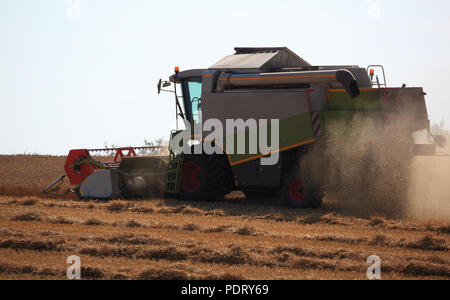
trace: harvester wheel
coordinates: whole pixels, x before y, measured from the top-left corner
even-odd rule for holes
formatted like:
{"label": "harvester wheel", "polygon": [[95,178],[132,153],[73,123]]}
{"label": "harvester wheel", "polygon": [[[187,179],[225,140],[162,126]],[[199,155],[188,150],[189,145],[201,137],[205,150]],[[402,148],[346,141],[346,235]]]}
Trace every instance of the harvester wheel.
{"label": "harvester wheel", "polygon": [[222,199],[228,191],[227,169],[222,157],[217,155],[206,155],[186,155],[183,164],[181,176],[181,199],[189,201],[212,201]]}
{"label": "harvester wheel", "polygon": [[319,184],[317,184],[307,177],[306,172],[301,172],[299,165],[300,158],[308,149],[302,149],[302,151],[295,152],[291,152],[287,162],[284,166],[285,169],[283,173],[281,192],[282,197],[287,206],[295,208],[318,208],[322,205],[324,194]]}
{"label": "harvester wheel", "polygon": [[317,186],[308,182],[308,181],[299,178],[296,171],[292,171],[285,175],[283,179],[282,192],[282,196],[287,206],[295,208],[319,208],[322,204],[324,195],[320,188]]}

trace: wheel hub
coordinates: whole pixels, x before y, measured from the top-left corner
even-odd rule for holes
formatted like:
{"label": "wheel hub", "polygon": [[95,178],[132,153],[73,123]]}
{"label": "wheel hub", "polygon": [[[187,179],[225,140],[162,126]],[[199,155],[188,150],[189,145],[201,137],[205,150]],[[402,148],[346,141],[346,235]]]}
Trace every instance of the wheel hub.
{"label": "wheel hub", "polygon": [[200,187],[200,181],[198,177],[200,170],[200,166],[196,163],[192,161],[189,161],[184,163],[182,171],[181,181],[181,185],[184,191],[191,193],[193,193],[197,191]]}
{"label": "wheel hub", "polygon": [[306,188],[305,184],[302,180],[296,179],[295,179],[291,181],[289,193],[290,193],[290,197],[293,201],[298,203],[302,203],[306,197]]}

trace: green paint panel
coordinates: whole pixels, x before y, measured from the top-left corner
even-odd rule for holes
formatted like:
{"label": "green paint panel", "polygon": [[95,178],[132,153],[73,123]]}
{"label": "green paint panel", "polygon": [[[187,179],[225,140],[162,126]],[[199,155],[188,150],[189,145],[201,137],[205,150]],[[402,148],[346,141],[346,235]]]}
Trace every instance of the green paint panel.
{"label": "green paint panel", "polygon": [[[311,115],[309,112],[296,116],[292,117],[279,121],[279,129],[280,137],[279,146],[277,150],[292,146],[302,142],[307,141],[313,139],[313,130],[312,125]],[[258,154],[230,154],[230,160],[232,164],[242,161],[246,161],[250,159],[255,158],[263,154],[258,150]],[[268,138],[269,142],[268,143],[270,146],[270,137],[271,131],[264,127],[260,127],[259,130],[263,130],[268,133],[269,137]],[[245,138],[247,147],[246,148],[248,151],[249,136],[249,132],[247,129]],[[235,146],[237,142],[236,142],[238,135],[234,135]]]}
{"label": "green paint panel", "polygon": [[330,139],[337,139],[353,148],[358,144],[367,140],[371,140],[374,135],[378,132],[377,126],[383,119],[383,115],[382,111],[325,111],[322,113],[323,117],[322,127],[326,137]]}
{"label": "green paint panel", "polygon": [[358,97],[354,98],[350,97],[347,92],[343,91],[329,91],[329,110],[342,110],[349,111],[372,110],[381,110],[381,101],[380,90],[372,90],[370,91],[361,91],[361,93]]}
{"label": "green paint panel", "polygon": [[340,123],[349,124],[353,120],[355,115],[358,112],[352,111],[326,111],[322,112],[324,123],[325,121],[325,127],[326,127],[333,124],[334,123]]}

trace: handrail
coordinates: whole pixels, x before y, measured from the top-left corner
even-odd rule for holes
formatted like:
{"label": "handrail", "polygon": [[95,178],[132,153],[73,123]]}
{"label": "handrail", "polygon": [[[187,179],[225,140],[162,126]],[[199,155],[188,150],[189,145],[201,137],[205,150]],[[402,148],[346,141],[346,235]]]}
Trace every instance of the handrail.
{"label": "handrail", "polygon": [[383,87],[387,88],[387,82],[384,67],[381,65],[369,65],[367,68],[367,72],[369,75],[370,77],[370,69],[373,68],[379,68],[382,70],[384,83],[382,85],[379,81],[379,78],[377,74],[376,79],[376,81],[373,81],[373,79],[371,76],[371,82],[372,86],[373,86],[377,85],[379,89],[381,86],[385,86]]}

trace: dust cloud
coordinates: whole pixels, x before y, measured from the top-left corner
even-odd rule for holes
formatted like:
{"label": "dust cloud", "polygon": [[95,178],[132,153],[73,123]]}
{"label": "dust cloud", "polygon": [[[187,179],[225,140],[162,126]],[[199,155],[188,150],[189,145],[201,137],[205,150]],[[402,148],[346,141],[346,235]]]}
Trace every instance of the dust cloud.
{"label": "dust cloud", "polygon": [[336,201],[337,209],[345,213],[365,217],[377,215],[388,217],[405,217],[408,213],[408,193],[411,182],[411,169],[413,142],[412,137],[397,127],[387,126],[385,122],[368,117],[361,113],[348,120],[327,124],[326,138],[305,155],[301,163],[301,170],[310,170],[307,175],[312,181],[320,183],[325,191],[327,200]]}
{"label": "dust cloud", "polygon": [[446,221],[450,220],[450,157],[422,157],[418,156],[413,159],[411,169],[411,181],[408,198],[409,202],[408,215],[413,218],[428,221],[442,220]]}
{"label": "dust cloud", "polygon": [[383,121],[368,117],[362,113],[355,115],[353,119],[328,124],[324,139],[307,152],[303,157],[300,168],[303,176],[309,177],[313,183],[320,183],[326,194],[326,199],[335,204],[336,209],[344,213],[365,217],[378,216],[397,218],[410,218],[428,221],[450,219],[450,157],[440,156],[427,157],[413,155],[413,145],[423,141],[415,141],[411,133],[401,129],[401,126],[389,126]]}

